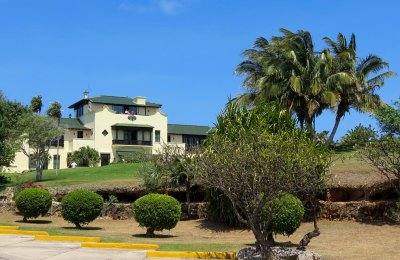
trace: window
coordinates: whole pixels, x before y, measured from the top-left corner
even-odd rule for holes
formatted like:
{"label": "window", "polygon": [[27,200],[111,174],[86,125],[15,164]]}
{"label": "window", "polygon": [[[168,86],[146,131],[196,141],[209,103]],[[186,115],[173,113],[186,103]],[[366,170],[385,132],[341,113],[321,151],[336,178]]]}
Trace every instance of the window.
{"label": "window", "polygon": [[123,106],[119,106],[115,105],[114,104],[113,109],[117,114],[123,114],[124,112],[124,107]]}
{"label": "window", "polygon": [[79,139],[83,138],[83,131],[77,131],[77,138],[81,138]]}
{"label": "window", "polygon": [[160,130],[155,130],[155,142],[160,142]]}
{"label": "window", "polygon": [[82,104],[80,107],[79,105],[78,109],[77,107],[75,111],[76,111],[76,117],[78,117],[82,116],[84,111],[83,106]]}
{"label": "window", "polygon": [[167,140],[169,142],[171,142],[171,137],[172,136],[168,135]]}
{"label": "window", "polygon": [[60,155],[53,155],[53,169],[60,169]]}
{"label": "window", "polygon": [[125,106],[119,105],[115,105],[114,104],[113,109],[117,114],[125,114],[136,115],[137,113],[137,107],[135,106]]}

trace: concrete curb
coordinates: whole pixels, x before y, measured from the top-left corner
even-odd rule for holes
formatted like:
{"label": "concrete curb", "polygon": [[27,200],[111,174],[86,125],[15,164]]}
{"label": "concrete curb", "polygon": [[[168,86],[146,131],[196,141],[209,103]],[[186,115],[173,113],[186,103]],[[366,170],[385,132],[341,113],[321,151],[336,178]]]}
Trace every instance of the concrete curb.
{"label": "concrete curb", "polygon": [[150,251],[148,252],[147,253],[147,257],[152,258],[194,258],[211,259],[209,258],[218,259],[235,259],[236,253],[234,252],[192,252],[170,251]]}
{"label": "concrete curb", "polygon": [[7,234],[24,235],[33,235],[31,236],[40,235],[48,235],[48,233],[44,231],[38,231],[20,230],[2,229],[0,230],[0,234]]}
{"label": "concrete curb", "polygon": [[5,230],[3,229],[10,230],[18,230],[19,228],[19,226],[0,226],[0,230]]}
{"label": "concrete curb", "polygon": [[97,243],[89,242],[86,242],[82,243],[82,248],[95,248],[114,249],[125,249],[144,250],[156,250],[159,246],[155,244],[143,244],[123,243]]}
{"label": "concrete curb", "polygon": [[91,237],[73,236],[59,236],[41,235],[35,235],[35,240],[55,241],[60,241],[79,242],[98,242],[102,239],[99,237]]}

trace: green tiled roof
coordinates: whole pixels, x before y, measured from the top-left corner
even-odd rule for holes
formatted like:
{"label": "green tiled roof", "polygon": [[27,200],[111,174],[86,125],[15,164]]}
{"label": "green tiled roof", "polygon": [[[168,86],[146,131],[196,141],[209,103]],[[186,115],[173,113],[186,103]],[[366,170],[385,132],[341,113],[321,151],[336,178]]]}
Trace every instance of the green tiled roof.
{"label": "green tiled roof", "polygon": [[150,125],[140,124],[130,124],[122,123],[118,123],[111,126],[127,127],[145,128],[154,128],[154,127]]}
{"label": "green tiled roof", "polygon": [[61,118],[60,121],[60,126],[61,126],[68,129],[90,129],[83,125],[79,119],[73,118]]}
{"label": "green tiled roof", "polygon": [[136,104],[133,98],[127,97],[107,96],[98,96],[96,97],[90,97],[87,99],[83,99],[69,106],[69,108],[73,108],[76,106],[89,101],[93,103],[109,104],[114,105],[134,105],[138,106],[157,107],[161,107],[161,104],[159,104],[151,102],[146,101],[145,105]]}
{"label": "green tiled roof", "polygon": [[172,124],[168,124],[168,133],[171,134],[178,134],[197,135],[201,135],[206,136],[211,128],[208,126],[187,125]]}

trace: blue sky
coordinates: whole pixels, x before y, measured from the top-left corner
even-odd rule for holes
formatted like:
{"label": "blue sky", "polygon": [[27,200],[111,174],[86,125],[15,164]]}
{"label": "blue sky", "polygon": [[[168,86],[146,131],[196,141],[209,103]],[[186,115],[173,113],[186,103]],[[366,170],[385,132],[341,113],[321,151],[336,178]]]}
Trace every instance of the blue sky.
{"label": "blue sky", "polygon": [[[372,53],[380,56],[390,63],[390,69],[400,74],[400,53],[399,46],[400,5],[395,1],[340,1],[309,1],[157,0],[0,0],[0,88],[9,99],[28,104],[32,96],[42,95],[45,106],[54,100],[62,103],[64,117],[73,112],[66,107],[82,98],[83,90],[89,89],[90,95],[145,96],[151,101],[163,104],[163,111],[169,114],[169,123],[212,125],[217,115],[223,108],[229,97],[234,97],[244,91],[241,87],[242,79],[235,76],[234,69],[243,60],[242,51],[251,47],[255,39],[260,36],[268,38],[279,34],[279,28],[286,28],[294,31],[299,29],[311,31],[317,49],[325,46],[322,40],[324,36],[335,37],[339,31],[348,36],[353,32],[357,35],[358,54],[362,57]],[[366,125],[376,123],[367,115],[362,115],[352,111],[344,120],[338,130],[338,137],[359,123]],[[400,83],[398,77],[389,80],[379,93],[387,103],[400,97]],[[327,112],[317,120],[317,130],[332,129],[334,114]]]}

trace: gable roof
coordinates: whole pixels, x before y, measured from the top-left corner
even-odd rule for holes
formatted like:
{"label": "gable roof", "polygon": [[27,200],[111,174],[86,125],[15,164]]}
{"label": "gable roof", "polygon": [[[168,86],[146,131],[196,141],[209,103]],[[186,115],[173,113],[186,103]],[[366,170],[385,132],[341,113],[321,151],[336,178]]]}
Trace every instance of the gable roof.
{"label": "gable roof", "polygon": [[204,136],[208,135],[208,131],[212,128],[208,126],[189,125],[169,124],[168,125],[168,134],[177,134],[196,135],[200,135]]}
{"label": "gable roof", "polygon": [[78,129],[89,130],[89,128],[85,127],[79,119],[73,118],[61,118],[60,121],[60,126],[61,126],[68,129]]}
{"label": "gable roof", "polygon": [[127,97],[107,96],[98,96],[96,97],[90,97],[87,99],[82,99],[75,103],[69,106],[68,108],[74,108],[79,105],[83,104],[87,104],[89,101],[93,103],[107,104],[114,105],[133,105],[138,106],[155,107],[159,108],[163,105],[160,104],[146,101],[146,104],[144,105],[139,104],[135,103],[133,98]]}

